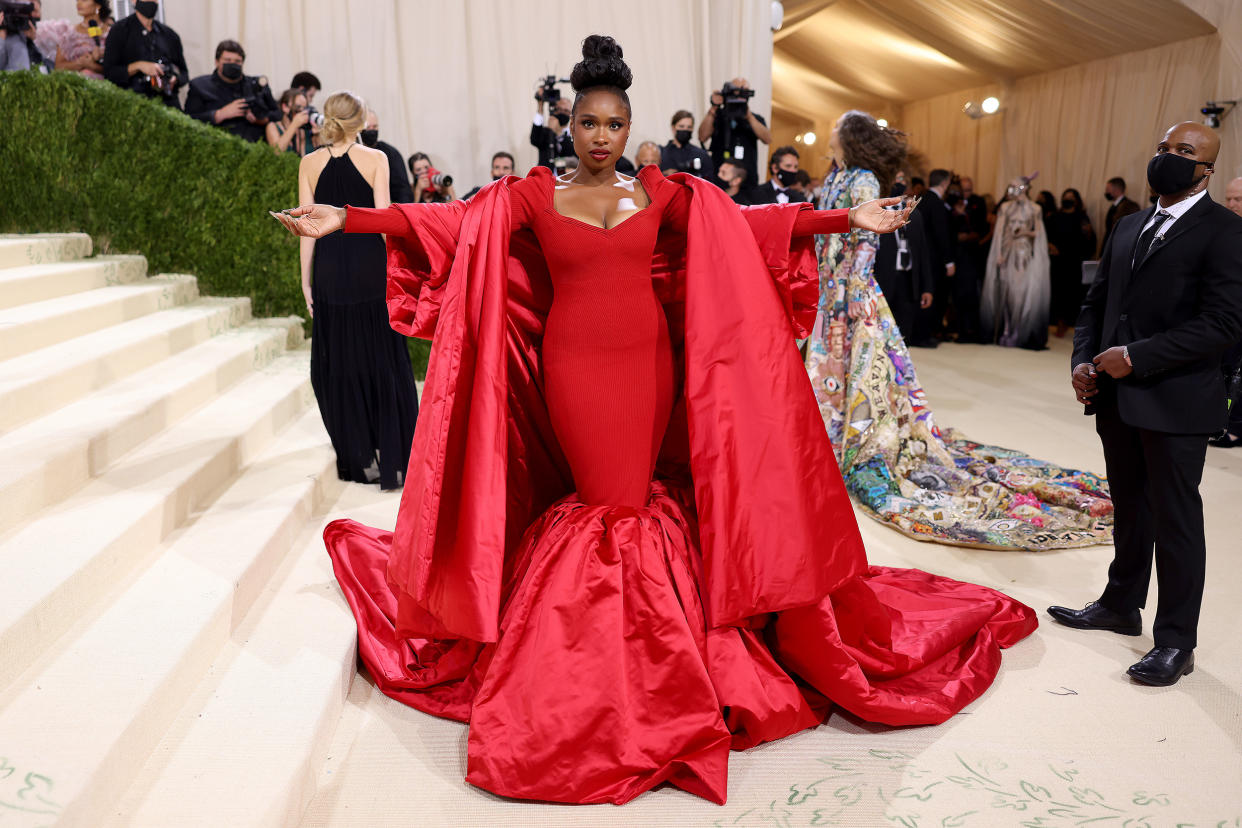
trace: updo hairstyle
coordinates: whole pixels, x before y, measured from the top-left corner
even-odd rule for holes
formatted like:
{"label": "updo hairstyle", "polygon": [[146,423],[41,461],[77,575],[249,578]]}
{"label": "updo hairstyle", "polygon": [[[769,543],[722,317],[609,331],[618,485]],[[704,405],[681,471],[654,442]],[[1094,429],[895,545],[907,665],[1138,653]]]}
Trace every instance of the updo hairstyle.
{"label": "updo hairstyle", "polygon": [[628,114],[632,111],[627,92],[633,81],[631,70],[623,59],[622,47],[610,36],[591,35],[584,40],[582,46],[582,60],[574,66],[570,76],[570,82],[576,94],[574,105],[575,112],[579,103],[587,93],[598,90],[604,90],[612,92],[622,99]]}
{"label": "updo hairstyle", "polygon": [[321,130],[321,139],[328,144],[334,144],[357,135],[365,125],[367,113],[367,105],[361,97],[349,91],[340,91],[329,96],[323,106],[324,121]]}

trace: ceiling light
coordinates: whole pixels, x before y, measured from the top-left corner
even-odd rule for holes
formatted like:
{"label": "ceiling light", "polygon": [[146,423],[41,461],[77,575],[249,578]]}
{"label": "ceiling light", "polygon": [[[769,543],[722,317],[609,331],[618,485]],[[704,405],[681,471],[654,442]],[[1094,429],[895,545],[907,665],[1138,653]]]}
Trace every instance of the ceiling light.
{"label": "ceiling light", "polygon": [[817,136],[814,132],[806,132],[802,137],[802,142],[809,146],[814,144]]}
{"label": "ceiling light", "polygon": [[877,120],[878,126],[886,128],[889,126],[887,119],[881,118]]}
{"label": "ceiling light", "polygon": [[1000,104],[999,100],[993,96],[988,96],[982,103],[982,109],[985,114],[993,114],[998,111]]}
{"label": "ceiling light", "polygon": [[803,134],[797,134],[794,139],[796,143],[802,143],[803,141]]}

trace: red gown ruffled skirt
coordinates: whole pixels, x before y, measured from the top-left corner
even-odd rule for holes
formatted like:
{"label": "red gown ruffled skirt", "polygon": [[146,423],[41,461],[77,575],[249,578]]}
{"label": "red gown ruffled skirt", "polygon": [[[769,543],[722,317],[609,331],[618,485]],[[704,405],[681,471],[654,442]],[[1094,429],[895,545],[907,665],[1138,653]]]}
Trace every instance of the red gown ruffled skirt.
{"label": "red gown ruffled skirt", "polygon": [[[394,535],[347,520],[332,522],[324,533],[336,575],[358,623],[360,656],[383,693],[427,713],[469,723],[466,781],[502,796],[573,803],[626,802],[664,781],[720,804],[726,800],[729,753],[821,724],[833,704],[869,721],[898,725],[941,723],[984,692],[998,672],[1001,650],[1029,634],[1037,625],[1031,609],[995,591],[913,570],[870,567],[842,580],[827,598],[714,626],[695,495],[689,483],[652,480],[674,403],[674,357],[662,306],[653,292],[650,265],[658,232],[677,207],[669,201],[680,192],[643,179],[653,205],[606,232],[539,208],[553,203],[550,182],[532,175],[527,192],[515,185],[513,222],[530,227],[542,244],[554,292],[542,342],[543,388],[550,424],[573,478],[575,493],[559,499],[528,526],[504,565],[497,635],[488,644],[469,638],[409,638],[390,566]],[[824,538],[858,532],[847,509],[848,525],[819,527]],[[605,274],[587,264],[612,261]]]}

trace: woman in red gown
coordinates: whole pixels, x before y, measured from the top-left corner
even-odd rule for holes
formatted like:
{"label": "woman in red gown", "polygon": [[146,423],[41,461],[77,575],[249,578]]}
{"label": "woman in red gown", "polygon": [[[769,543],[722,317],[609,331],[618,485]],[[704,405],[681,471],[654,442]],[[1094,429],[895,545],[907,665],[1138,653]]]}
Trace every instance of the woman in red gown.
{"label": "woman in red gown", "polygon": [[726,798],[728,753],[820,724],[834,703],[867,720],[899,725],[943,722],[991,685],[1004,648],[1036,628],[1032,610],[992,590],[915,571],[868,566],[858,529],[794,341],[814,317],[818,286],[812,235],[862,227],[888,233],[907,217],[881,208],[895,199],[821,213],[797,205],[739,209],[712,184],[646,167],[634,180],[614,172],[630,130],[629,70],[612,38],[591,36],[574,71],[573,137],[581,165],[563,180],[544,169],[493,183],[467,203],[348,210],[316,205],[280,216],[295,234],[318,236],[338,229],[389,234],[389,314],[395,330],[433,338],[433,351],[396,530],[391,534],[342,519],[324,530],[335,573],[358,621],[360,654],[383,692],[422,711],[469,722],[467,781],[500,795],[539,800],[622,803],[665,781],[721,804]]}

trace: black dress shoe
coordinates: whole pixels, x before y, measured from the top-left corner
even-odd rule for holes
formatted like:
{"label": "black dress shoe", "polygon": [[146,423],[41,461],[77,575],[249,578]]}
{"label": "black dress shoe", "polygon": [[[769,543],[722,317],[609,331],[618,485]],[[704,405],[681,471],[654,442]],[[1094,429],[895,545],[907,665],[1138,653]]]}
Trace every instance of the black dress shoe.
{"label": "black dress shoe", "polygon": [[1128,669],[1127,673],[1138,682],[1154,686],[1172,686],[1183,676],[1192,673],[1194,668],[1194,650],[1168,647],[1155,647]]}
{"label": "black dress shoe", "polygon": [[1048,613],[1054,620],[1063,625],[1078,629],[1105,630],[1125,635],[1138,636],[1142,631],[1141,615],[1138,610],[1123,614],[1115,612],[1104,607],[1097,602],[1091,602],[1079,611],[1059,606],[1048,607]]}

